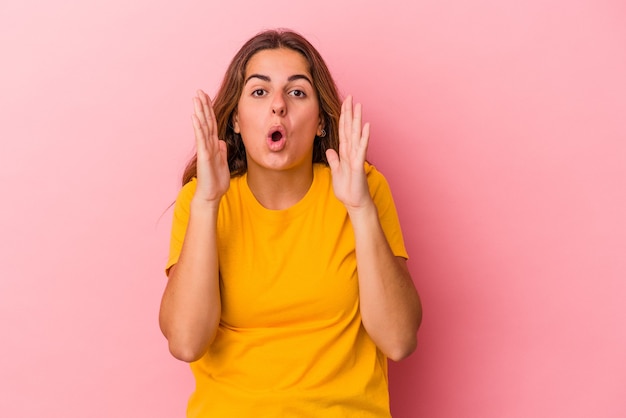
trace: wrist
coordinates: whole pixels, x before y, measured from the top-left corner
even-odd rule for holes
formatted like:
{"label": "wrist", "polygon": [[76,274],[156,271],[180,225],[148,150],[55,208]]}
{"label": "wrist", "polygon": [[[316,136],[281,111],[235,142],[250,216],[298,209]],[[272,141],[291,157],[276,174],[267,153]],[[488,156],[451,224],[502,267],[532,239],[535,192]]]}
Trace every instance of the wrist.
{"label": "wrist", "polygon": [[190,211],[202,213],[217,213],[221,199],[221,197],[217,199],[213,200],[208,200],[194,196],[190,203]]}
{"label": "wrist", "polygon": [[353,223],[357,222],[361,220],[366,220],[372,218],[378,219],[378,213],[377,208],[372,199],[370,198],[368,201],[361,205],[355,206],[346,206],[347,211],[350,218]]}

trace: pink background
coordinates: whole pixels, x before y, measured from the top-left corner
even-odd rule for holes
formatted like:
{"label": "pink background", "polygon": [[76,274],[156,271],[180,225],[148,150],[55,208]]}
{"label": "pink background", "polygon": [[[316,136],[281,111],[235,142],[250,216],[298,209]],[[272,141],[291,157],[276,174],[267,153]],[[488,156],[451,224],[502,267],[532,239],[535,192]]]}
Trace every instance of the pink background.
{"label": "pink background", "polygon": [[320,1],[296,4],[292,1],[166,1],[2,0],[0,7],[0,230],[2,234],[0,293],[0,417],[180,417],[193,384],[188,366],[171,358],[157,324],[171,214],[167,208],[176,195],[183,166],[192,152],[191,97],[197,87],[214,94],[228,61],[243,42],[261,29],[280,26],[295,28],[309,38],[324,55],[343,93],[354,93],[374,128],[369,158],[389,177],[411,254],[410,267],[423,300],[425,314],[418,351],[408,359],[391,367],[392,408],[395,417],[570,417],[626,417],[626,65],[626,3],[620,0],[441,1]]}

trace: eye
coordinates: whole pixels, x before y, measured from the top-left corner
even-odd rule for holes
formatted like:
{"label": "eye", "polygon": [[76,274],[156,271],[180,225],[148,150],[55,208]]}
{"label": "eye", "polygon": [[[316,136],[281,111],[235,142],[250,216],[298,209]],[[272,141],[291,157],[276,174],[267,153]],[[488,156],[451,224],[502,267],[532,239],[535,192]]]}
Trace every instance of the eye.
{"label": "eye", "polygon": [[296,89],[291,91],[290,90],[289,94],[295,97],[301,98],[306,97],[306,93],[305,92],[301,90]]}
{"label": "eye", "polygon": [[267,92],[263,89],[256,89],[252,91],[251,95],[254,97],[260,97],[265,95],[266,93]]}

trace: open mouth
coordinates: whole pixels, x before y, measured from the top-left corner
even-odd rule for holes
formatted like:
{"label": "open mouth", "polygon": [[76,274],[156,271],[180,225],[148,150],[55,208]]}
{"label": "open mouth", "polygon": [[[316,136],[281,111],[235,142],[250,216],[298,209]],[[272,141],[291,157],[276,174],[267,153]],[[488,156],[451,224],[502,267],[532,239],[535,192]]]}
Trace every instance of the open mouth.
{"label": "open mouth", "polygon": [[283,136],[282,132],[278,131],[274,131],[271,135],[271,139],[273,142],[277,142],[281,140],[283,137]]}
{"label": "open mouth", "polygon": [[286,144],[286,133],[284,129],[281,125],[277,125],[272,127],[269,131],[267,135],[267,142],[269,149],[273,152],[277,152],[281,151],[285,148]]}
{"label": "open mouth", "polygon": [[285,139],[286,135],[284,128],[280,125],[275,125],[268,131],[267,138],[268,142],[272,142],[275,143]]}

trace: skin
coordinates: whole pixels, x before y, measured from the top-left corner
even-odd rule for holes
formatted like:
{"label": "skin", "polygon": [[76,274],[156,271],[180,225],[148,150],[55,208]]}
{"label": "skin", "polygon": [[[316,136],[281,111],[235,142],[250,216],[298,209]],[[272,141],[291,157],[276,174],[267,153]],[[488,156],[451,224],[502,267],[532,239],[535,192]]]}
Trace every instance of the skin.
{"label": "skin", "polygon": [[[321,135],[322,127],[317,96],[305,58],[297,52],[289,49],[261,50],[249,60],[246,70],[244,87],[238,103],[237,111],[233,119],[234,132],[240,133],[246,149],[248,168],[248,181],[250,188],[261,204],[270,209],[281,209],[292,206],[306,194],[313,180],[312,152],[315,135]],[[279,151],[273,151],[268,145],[267,140],[268,132],[277,127],[285,130],[284,148]]]}
{"label": "skin", "polygon": [[[258,51],[250,60],[246,69],[245,84],[233,122],[235,131],[241,133],[245,145],[248,165],[248,183],[257,200],[268,209],[281,209],[293,205],[305,195],[313,180],[312,148],[315,137],[323,128],[319,112],[319,105],[306,60],[297,52],[287,49]],[[328,149],[327,157],[332,173],[334,194],[347,208],[355,234],[361,317],[364,327],[377,346],[392,360],[400,360],[415,351],[417,330],[421,321],[421,304],[404,258],[393,256],[379,221],[376,207],[369,192],[364,165],[369,138],[369,124],[362,125],[362,110],[360,104],[353,105],[352,97],[348,96],[342,106],[339,124],[339,153]],[[178,263],[170,269],[168,282],[161,303],[160,326],[168,341],[171,353],[178,359],[189,362],[200,359],[214,339],[220,320],[219,266],[216,238],[217,213],[220,200],[229,187],[230,175],[226,159],[226,144],[217,137],[217,126],[209,97],[201,90],[194,99],[193,122],[197,148],[197,188],[191,203],[188,229]],[[285,132],[284,144],[274,150],[267,140],[268,131],[279,124]]]}

